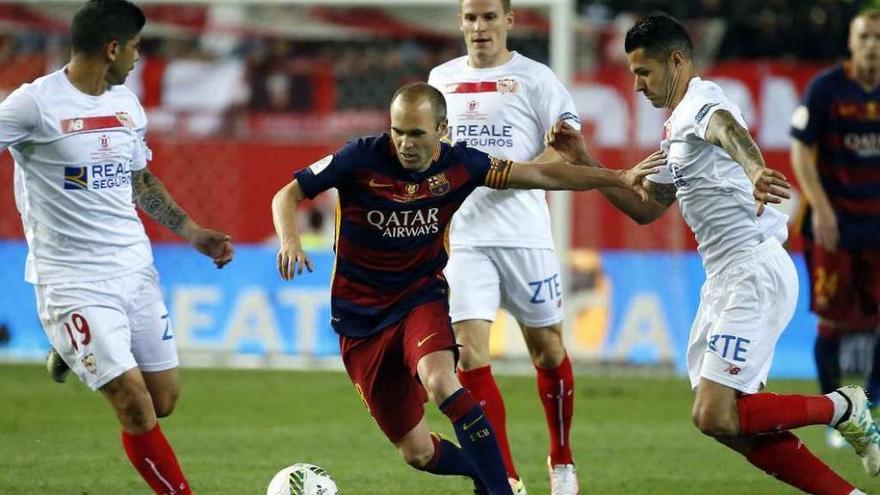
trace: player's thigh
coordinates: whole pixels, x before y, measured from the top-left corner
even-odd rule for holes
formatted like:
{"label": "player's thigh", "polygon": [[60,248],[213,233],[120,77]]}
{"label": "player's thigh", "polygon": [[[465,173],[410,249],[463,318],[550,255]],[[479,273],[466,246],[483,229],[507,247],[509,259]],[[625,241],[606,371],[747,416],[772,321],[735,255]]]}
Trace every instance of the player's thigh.
{"label": "player's thigh", "polygon": [[780,335],[792,318],[797,301],[798,285],[797,273],[793,263],[782,247],[776,243],[770,248],[760,248],[750,260],[727,270],[715,281],[718,285],[717,297],[711,301],[716,318],[709,322],[705,351],[700,371],[701,377],[744,393],[754,393],[762,389],[766,383],[776,344]]}
{"label": "player's thigh", "polygon": [[[157,274],[154,268],[150,266],[131,277],[128,295],[129,313],[131,329],[132,352],[141,371],[147,373],[159,372],[175,368],[180,365],[170,317],[162,297]],[[167,379],[160,382],[176,387]]]}
{"label": "player's thigh", "polygon": [[103,281],[76,285],[39,285],[35,287],[39,315],[44,330],[51,344],[77,376],[92,390],[96,390],[127,371],[138,366],[131,352],[131,337],[128,317],[113,289],[113,282]]}
{"label": "player's thigh", "polygon": [[855,268],[851,251],[842,248],[834,251],[827,251],[816,243],[806,240],[804,247],[805,258],[808,271],[810,288],[810,309],[822,319],[832,322],[845,322],[850,320],[860,312],[861,302],[858,289],[855,283],[856,279]]}
{"label": "player's thigh", "polygon": [[486,248],[474,247],[452,247],[447,265],[444,273],[450,286],[450,315],[453,322],[472,320],[494,321],[500,304],[500,282],[498,270],[492,261],[485,253]]}
{"label": "player's thigh", "polygon": [[404,363],[402,347],[402,333],[396,325],[367,338],[358,338],[340,337],[340,349],[344,365],[357,393],[367,409],[387,438],[395,444],[417,425],[424,415],[423,403],[428,399],[425,390]]}
{"label": "player's thigh", "polygon": [[514,248],[492,248],[492,260],[498,268],[501,279],[501,304],[523,325],[534,328],[543,328],[551,326],[562,321],[562,284],[558,259],[554,250],[546,249]]}

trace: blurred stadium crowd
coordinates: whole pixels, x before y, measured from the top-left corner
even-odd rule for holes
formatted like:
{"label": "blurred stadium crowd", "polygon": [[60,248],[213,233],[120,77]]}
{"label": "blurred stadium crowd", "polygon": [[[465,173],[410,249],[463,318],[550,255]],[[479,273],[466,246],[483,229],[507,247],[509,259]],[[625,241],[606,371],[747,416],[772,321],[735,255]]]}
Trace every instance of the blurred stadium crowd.
{"label": "blurred stadium crowd", "polygon": [[[370,126],[378,117],[357,112],[384,109],[392,90],[411,80],[425,79],[430,68],[463,52],[453,10],[436,8],[338,8],[272,5],[236,6],[220,4],[208,6],[146,5],[149,23],[144,34],[143,59],[130,83],[153,112],[153,131],[176,128],[176,114],[200,114],[187,128],[201,134],[269,132],[279,127],[277,119],[252,119],[250,114],[285,114],[284,127],[307,131],[310,126],[289,116],[294,113],[321,116],[348,111],[338,128],[344,133],[346,124]],[[584,73],[600,67],[622,63],[621,36],[637,15],[659,8],[685,20],[698,41],[700,60],[707,65],[717,60],[764,59],[831,60],[846,56],[846,22],[865,2],[833,0],[580,0],[578,4],[576,73]],[[17,4],[0,5],[0,97],[67,59],[65,7]],[[542,11],[517,9],[517,28],[511,34],[511,46],[523,54],[547,62],[549,22]]]}

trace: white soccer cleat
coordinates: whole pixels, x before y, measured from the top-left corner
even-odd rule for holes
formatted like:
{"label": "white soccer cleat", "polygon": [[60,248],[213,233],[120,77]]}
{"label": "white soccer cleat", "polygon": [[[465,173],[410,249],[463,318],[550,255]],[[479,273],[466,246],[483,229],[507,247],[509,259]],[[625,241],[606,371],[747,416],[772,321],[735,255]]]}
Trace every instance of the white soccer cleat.
{"label": "white soccer cleat", "polygon": [[868,398],[861,387],[851,385],[838,388],[835,392],[844,396],[850,404],[850,414],[845,420],[840,422],[836,427],[843,437],[855,450],[862,460],[863,467],[870,476],[877,476],[880,472],[880,433],[871,415]]}
{"label": "white soccer cleat", "polygon": [[70,370],[68,366],[54,348],[51,348],[46,358],[46,367],[51,378],[58,383],[64,383]]}
{"label": "white soccer cleat", "polygon": [[576,468],[574,464],[567,464],[551,465],[549,456],[547,461],[550,478],[551,495],[578,495],[579,491],[579,485],[576,472]]}
{"label": "white soccer cleat", "polygon": [[527,495],[527,492],[524,483],[519,479],[509,477],[508,480],[514,495]]}

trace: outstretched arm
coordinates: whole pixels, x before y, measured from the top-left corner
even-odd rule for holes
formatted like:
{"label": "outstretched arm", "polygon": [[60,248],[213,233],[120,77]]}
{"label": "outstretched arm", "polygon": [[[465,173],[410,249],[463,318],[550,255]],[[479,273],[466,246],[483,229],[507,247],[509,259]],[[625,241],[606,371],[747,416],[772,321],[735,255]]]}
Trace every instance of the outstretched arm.
{"label": "outstretched arm", "polygon": [[221,268],[232,260],[234,252],[230,236],[224,233],[201,227],[189,217],[183,209],[178,206],[162,182],[146,169],[132,171],[133,198],[138,207],[155,220],[188,242],[200,252],[213,259],[217,268]]}
{"label": "outstretched arm", "polygon": [[729,111],[721,109],[715,112],[711,117],[706,128],[705,140],[724,149],[746,172],[753,184],[754,190],[753,194],[757,204],[757,214],[761,216],[767,203],[781,203],[782,199],[787,199],[791,197],[786,190],[791,188],[785,176],[780,172],[767,168],[760,151],[746,128],[739,123]]}
{"label": "outstretched arm", "polygon": [[304,200],[305,196],[297,181],[293,180],[276,193],[272,201],[272,211],[273,221],[280,246],[277,258],[279,273],[284,280],[292,280],[296,274],[302,274],[303,268],[307,268],[309,272],[313,271],[313,264],[302,248],[298,230],[296,213],[299,201]]}
{"label": "outstretched arm", "polygon": [[648,175],[656,173],[657,169],[663,162],[662,158],[657,157],[651,160],[646,160],[629,170],[612,170],[595,167],[582,167],[563,162],[539,163],[517,163],[507,160],[494,159],[486,180],[486,186],[499,188],[561,190],[587,190],[595,188],[611,186],[629,188],[646,200],[647,194],[644,188],[643,179]]}
{"label": "outstretched arm", "polygon": [[[640,224],[644,225],[652,222],[661,216],[675,199],[675,187],[646,181],[647,190],[649,198],[645,200],[642,196],[632,190],[618,187],[602,187],[598,190],[618,209]],[[549,149],[555,149],[558,154],[571,163],[584,166],[604,168],[602,164],[589,154],[582,134],[564,121],[559,121],[550,130],[545,137],[545,143]],[[645,158],[645,162],[666,158],[660,150]]]}

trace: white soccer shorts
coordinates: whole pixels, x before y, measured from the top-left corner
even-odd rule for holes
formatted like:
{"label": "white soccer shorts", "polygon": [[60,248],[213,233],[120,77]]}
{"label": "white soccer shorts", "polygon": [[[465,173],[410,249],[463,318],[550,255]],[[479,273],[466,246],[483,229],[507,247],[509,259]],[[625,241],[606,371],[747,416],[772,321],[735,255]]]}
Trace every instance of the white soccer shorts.
{"label": "white soccer shorts", "polygon": [[793,316],[798,296],[798,276],[793,262],[778,240],[770,238],[745,257],[730,264],[717,275],[708,279],[702,287],[700,305],[691,330],[687,354],[688,372],[692,387],[696,389],[701,377],[748,394],[759,392],[766,383],[778,338]]}
{"label": "white soccer shorts", "polygon": [[530,327],[546,327],[562,321],[562,285],[558,260],[554,250],[548,249],[492,247],[453,246],[445,272],[450,288],[450,315],[453,323],[475,319],[494,321],[499,307],[504,308],[519,321]]}
{"label": "white soccer shorts", "polygon": [[151,265],[136,272],[115,278],[93,282],[35,285],[38,312],[43,328],[51,344],[83,382],[93,390],[97,390],[111,380],[136,367],[147,372],[161,371],[177,367],[179,362],[168,312],[161,296],[156,269]]}

